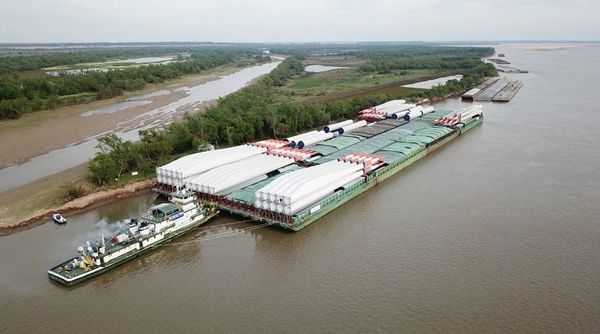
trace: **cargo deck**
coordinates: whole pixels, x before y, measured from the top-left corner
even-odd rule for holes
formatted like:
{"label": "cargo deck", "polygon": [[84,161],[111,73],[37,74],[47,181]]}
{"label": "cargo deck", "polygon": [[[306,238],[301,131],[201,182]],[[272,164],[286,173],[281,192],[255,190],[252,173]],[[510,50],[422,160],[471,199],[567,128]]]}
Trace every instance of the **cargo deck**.
{"label": "cargo deck", "polygon": [[[463,133],[482,123],[483,117],[470,120],[461,128],[450,128],[433,124],[434,120],[451,113],[447,111],[438,111],[418,119],[407,122],[399,120],[386,120],[361,129],[318,144],[311,148],[323,155],[319,159],[309,162],[304,166],[294,165],[284,169],[279,174],[220,197],[198,194],[206,200],[216,202],[220,210],[259,222],[272,224],[297,232],[375,185],[384,181],[405,168],[455,139]],[[255,207],[254,202],[254,192],[281,176],[298,169],[331,161],[348,154],[357,152],[370,153],[383,156],[386,165],[380,169],[374,171],[352,184],[337,191],[300,212],[290,215]]]}

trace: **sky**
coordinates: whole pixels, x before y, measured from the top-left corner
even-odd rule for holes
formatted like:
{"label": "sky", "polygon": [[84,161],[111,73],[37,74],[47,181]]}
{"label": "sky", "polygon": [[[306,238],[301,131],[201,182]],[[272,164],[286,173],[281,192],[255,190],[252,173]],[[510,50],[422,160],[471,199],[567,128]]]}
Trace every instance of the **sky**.
{"label": "sky", "polygon": [[305,0],[299,1],[277,0],[246,1],[241,0],[5,0],[0,0],[0,43],[71,42],[198,41],[233,42],[299,42],[322,41],[449,41],[536,40],[600,40],[600,0],[327,0]]}

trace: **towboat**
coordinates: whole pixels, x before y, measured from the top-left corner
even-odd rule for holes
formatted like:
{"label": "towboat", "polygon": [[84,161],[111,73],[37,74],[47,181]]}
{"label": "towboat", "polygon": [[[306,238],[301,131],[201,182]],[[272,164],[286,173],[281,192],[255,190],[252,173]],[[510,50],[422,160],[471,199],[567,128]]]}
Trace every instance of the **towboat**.
{"label": "towboat", "polygon": [[53,219],[55,223],[60,224],[66,224],[67,222],[67,221],[63,216],[58,213],[54,213],[52,216]]}
{"label": "towboat", "polygon": [[79,254],[51,268],[48,272],[49,279],[70,286],[74,285],[101,274],[122,264],[129,261],[146,252],[154,249],[190,231],[196,227],[205,223],[218,214],[215,203],[200,202],[192,192],[183,190],[175,193],[169,198],[169,202],[153,206],[141,217],[131,218],[114,233],[108,236],[103,235],[97,241],[88,241],[76,249]]}

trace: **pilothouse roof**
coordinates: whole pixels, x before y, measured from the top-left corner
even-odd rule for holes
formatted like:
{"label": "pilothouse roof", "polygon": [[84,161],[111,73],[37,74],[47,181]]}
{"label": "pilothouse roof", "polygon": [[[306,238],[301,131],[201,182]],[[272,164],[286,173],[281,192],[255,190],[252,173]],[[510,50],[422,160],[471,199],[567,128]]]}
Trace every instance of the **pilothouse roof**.
{"label": "pilothouse roof", "polygon": [[173,212],[178,210],[177,206],[171,203],[162,203],[149,208],[152,213],[158,212],[157,211],[162,213],[165,214],[169,214]]}

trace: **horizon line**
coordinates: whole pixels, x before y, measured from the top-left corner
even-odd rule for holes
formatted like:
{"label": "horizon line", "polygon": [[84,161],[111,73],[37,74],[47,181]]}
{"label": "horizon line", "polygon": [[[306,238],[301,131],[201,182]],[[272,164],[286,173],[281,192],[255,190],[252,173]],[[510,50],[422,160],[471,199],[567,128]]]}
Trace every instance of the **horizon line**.
{"label": "horizon line", "polygon": [[366,40],[312,41],[245,41],[187,41],[183,40],[179,41],[175,40],[171,41],[121,41],[123,42],[109,41],[64,42],[4,42],[0,41],[0,45],[73,45],[114,44],[171,44],[177,43],[186,44],[351,44],[372,43],[376,44],[389,43],[399,43],[403,44],[418,43],[511,43],[600,43],[600,40],[568,40],[560,39],[556,40],[550,39],[524,39],[520,40],[502,39],[483,39],[479,40]]}

